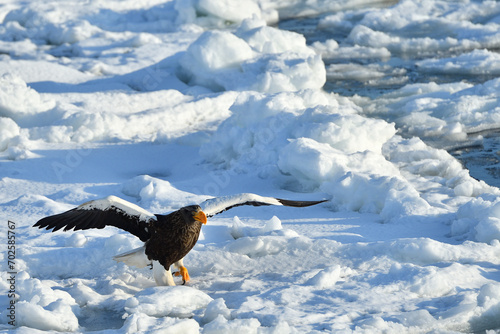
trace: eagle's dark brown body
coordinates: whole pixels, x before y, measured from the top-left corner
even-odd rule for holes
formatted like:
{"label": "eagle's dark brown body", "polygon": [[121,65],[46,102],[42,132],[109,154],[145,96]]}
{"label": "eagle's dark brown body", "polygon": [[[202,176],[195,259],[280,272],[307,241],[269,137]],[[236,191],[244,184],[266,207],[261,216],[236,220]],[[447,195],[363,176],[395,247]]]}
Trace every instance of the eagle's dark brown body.
{"label": "eagle's dark brown body", "polygon": [[168,268],[174,263],[181,259],[195,246],[200,234],[202,223],[196,220],[186,223],[179,210],[167,215],[156,215],[157,221],[151,222],[148,228],[153,232],[150,238],[145,244],[145,253],[150,260],[156,260],[166,268]]}

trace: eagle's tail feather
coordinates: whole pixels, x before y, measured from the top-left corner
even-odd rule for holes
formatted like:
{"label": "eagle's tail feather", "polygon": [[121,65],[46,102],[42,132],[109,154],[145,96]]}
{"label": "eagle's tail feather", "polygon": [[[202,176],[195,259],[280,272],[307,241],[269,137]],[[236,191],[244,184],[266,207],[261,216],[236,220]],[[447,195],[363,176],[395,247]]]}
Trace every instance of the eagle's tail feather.
{"label": "eagle's tail feather", "polygon": [[122,262],[130,266],[134,266],[138,268],[143,268],[149,265],[151,265],[151,261],[147,257],[145,253],[145,246],[140,247],[127,252],[119,254],[113,257],[114,260],[118,262]]}

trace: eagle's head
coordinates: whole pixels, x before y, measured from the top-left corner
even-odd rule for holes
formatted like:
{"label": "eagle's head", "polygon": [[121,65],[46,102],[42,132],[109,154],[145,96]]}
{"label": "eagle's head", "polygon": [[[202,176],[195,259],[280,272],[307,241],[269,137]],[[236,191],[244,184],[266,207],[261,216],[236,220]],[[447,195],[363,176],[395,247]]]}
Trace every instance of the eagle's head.
{"label": "eagle's head", "polygon": [[187,206],[180,209],[179,211],[184,219],[187,223],[193,223],[196,221],[203,223],[201,224],[206,224],[207,222],[207,218],[204,212],[202,211],[200,206],[196,205],[190,205],[192,206]]}

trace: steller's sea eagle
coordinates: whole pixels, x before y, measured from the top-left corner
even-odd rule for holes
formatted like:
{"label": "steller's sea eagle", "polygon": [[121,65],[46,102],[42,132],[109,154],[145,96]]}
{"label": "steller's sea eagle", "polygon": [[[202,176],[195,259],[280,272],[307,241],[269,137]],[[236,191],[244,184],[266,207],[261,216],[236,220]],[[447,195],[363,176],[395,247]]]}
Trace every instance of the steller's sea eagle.
{"label": "steller's sea eagle", "polygon": [[198,239],[202,224],[206,224],[207,218],[237,206],[248,205],[256,206],[269,205],[274,205],[298,207],[306,207],[324,202],[327,200],[313,201],[299,201],[279,199],[270,197],[264,197],[254,194],[247,193],[209,199],[198,205],[190,205],[166,215],[154,214],[134,204],[120,198],[113,196],[87,202],[71,210],[39,220],[33,227],[45,228],[54,232],[62,228],[66,231],[70,230],[101,229],[107,226],[114,226],[131,233],[144,242],[143,246],[125,253],[115,256],[114,260],[141,268],[152,265],[154,278],[157,285],[175,285],[170,268],[172,264],[180,271],[174,274],[182,276],[183,284],[190,279],[187,269],[183,266],[183,258],[194,246]]}

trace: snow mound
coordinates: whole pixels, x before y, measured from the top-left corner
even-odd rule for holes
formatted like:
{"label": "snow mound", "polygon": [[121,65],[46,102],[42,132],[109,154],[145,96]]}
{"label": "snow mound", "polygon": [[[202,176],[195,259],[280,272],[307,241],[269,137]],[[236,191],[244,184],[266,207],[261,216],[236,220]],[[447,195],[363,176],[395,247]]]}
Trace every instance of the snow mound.
{"label": "snow mound", "polygon": [[227,307],[225,302],[223,298],[220,298],[213,300],[207,305],[204,315],[202,319],[203,323],[209,323],[216,319],[217,317],[221,316],[228,320],[231,319],[231,312]]}
{"label": "snow mound", "polygon": [[192,317],[195,311],[205,308],[213,299],[205,293],[197,289],[184,286],[177,286],[173,287],[156,287],[145,289],[126,301],[125,306],[125,310],[130,314],[142,313],[154,317],[165,317],[188,318]]}
{"label": "snow mound", "polygon": [[58,300],[44,307],[43,306],[23,301],[18,302],[17,307],[17,311],[21,314],[18,319],[18,323],[19,325],[46,331],[54,330],[63,332],[66,331],[72,332],[78,330],[78,319],[74,314],[70,305],[65,304],[63,301]]}
{"label": "snow mound", "polygon": [[[380,150],[383,142],[395,133],[395,129],[390,125],[383,122],[363,119],[354,114],[357,110],[353,104],[339,102],[334,96],[319,92],[306,90],[293,93],[284,93],[269,95],[249,93],[241,94],[230,108],[233,114],[220,125],[210,141],[201,147],[200,153],[207,161],[229,167],[236,167],[245,169],[244,165],[255,166],[264,166],[276,163],[281,149],[289,143],[289,139],[295,139],[314,136],[317,140],[330,143],[334,147],[350,152],[356,151],[360,148],[367,149]],[[350,133],[353,129],[342,129],[343,124],[347,127],[363,124],[371,124],[376,132],[371,141],[364,140],[366,135],[362,130],[358,131],[360,136],[351,141]],[[352,125],[347,121],[353,121],[357,125]]]}
{"label": "snow mound", "polygon": [[243,20],[253,18],[262,19],[269,23],[275,23],[278,19],[278,12],[270,6],[261,6],[253,0],[242,0],[236,3],[230,0],[191,0],[187,1],[179,0],[175,0],[175,8],[178,13],[176,20],[177,24],[195,24],[201,26],[213,28],[219,28],[223,29],[229,25],[240,24]]}
{"label": "snow mound", "polygon": [[62,15],[56,14],[51,4],[45,3],[39,3],[10,11],[4,18],[4,23],[8,23],[6,31],[8,35],[16,36],[17,39],[28,38],[35,40],[43,40],[50,44],[59,45],[66,43],[75,43],[87,39],[101,31],[100,29],[90,24],[88,21],[75,19],[71,6],[63,6],[62,11],[65,13]]}
{"label": "snow mound", "polygon": [[145,207],[152,207],[152,210],[159,210],[158,213],[170,210],[176,210],[184,206],[201,203],[206,198],[203,196],[198,196],[188,192],[185,192],[174,187],[170,182],[146,175],[142,175],[133,178],[124,183],[122,187],[122,191],[125,195],[133,197],[139,200],[140,204]]}
{"label": "snow mound", "polygon": [[470,238],[482,242],[490,243],[496,240],[500,240],[500,200],[494,196],[490,196],[484,195],[472,200],[461,207],[457,212],[456,217],[451,226],[451,233],[455,236],[462,238]]}
{"label": "snow mound", "polygon": [[17,122],[25,120],[25,116],[40,113],[54,107],[56,103],[52,100],[44,99],[38,92],[27,86],[27,84],[19,77],[8,73],[0,76],[0,115],[11,118]]}
{"label": "snow mound", "polygon": [[[25,95],[24,101],[19,101],[18,107],[38,114],[32,114],[22,113],[18,111],[9,111],[7,116],[13,119],[21,127],[26,127],[25,136],[32,141],[39,140],[56,143],[104,141],[108,142],[118,139],[145,141],[153,140],[166,141],[181,137],[192,132],[193,125],[198,131],[205,126],[198,124],[193,124],[192,120],[202,118],[208,128],[226,116],[228,107],[234,102],[235,94],[230,92],[220,94],[211,98],[194,100],[178,91],[174,90],[125,94],[119,91],[113,92],[101,92],[94,94],[92,100],[86,100],[85,95],[75,94],[54,108],[45,110],[53,104],[44,101],[37,92],[27,88],[26,91],[22,90],[17,94],[20,98]],[[177,102],[164,106],[164,100],[171,98]],[[193,144],[203,140],[203,136],[191,138]],[[31,100],[29,94],[35,94]]]}
{"label": "snow mound", "polygon": [[[104,277],[113,271],[114,261],[113,263],[112,256],[138,247],[138,240],[131,235],[120,234],[119,230],[112,228],[108,228],[103,236],[84,242],[88,235],[92,235],[92,231],[79,232],[76,236],[70,232],[57,234],[53,237],[60,246],[53,247],[49,247],[36,254],[27,254],[24,258],[26,266],[30,268],[30,274],[36,277],[56,279],[56,278],[79,277],[93,278],[97,276]],[[58,261],[54,261],[43,266],[46,257],[58,258]],[[86,261],[78,261],[79,257],[84,257]]]}
{"label": "snow mound", "polygon": [[348,268],[343,268],[337,265],[326,269],[322,270],[306,282],[306,285],[310,285],[314,286],[319,289],[326,289],[334,287],[335,284],[344,277],[350,275],[354,273],[352,269]]}
{"label": "snow mound", "polygon": [[280,219],[274,215],[269,221],[266,222],[265,226],[261,227],[256,227],[251,225],[247,225],[240,220],[236,215],[233,219],[233,224],[231,228],[231,235],[234,239],[238,239],[244,237],[251,236],[251,237],[255,236],[259,236],[267,234],[270,232],[275,231],[282,230],[282,225]]}
{"label": "snow mound", "polygon": [[[321,190],[333,195],[333,202],[345,209],[367,212],[381,213],[388,219],[410,214],[426,214],[430,207],[404,178],[398,175],[397,168],[381,155],[368,151],[350,154],[334,149],[330,145],[316,142],[308,138],[300,138],[287,145],[283,150],[278,161],[278,165],[283,172],[297,179],[303,184],[312,189],[319,187]],[[303,161],[311,161],[307,164],[303,164]]]}
{"label": "snow mound", "polygon": [[180,61],[182,71],[181,75],[191,84],[205,86],[215,91],[226,90],[252,90],[267,92],[293,91],[310,88],[321,88],[325,82],[325,69],[321,58],[317,55],[306,45],[304,37],[298,34],[283,31],[267,26],[261,21],[253,19],[243,21],[235,33],[227,31],[208,31],[202,34],[195,42],[190,45]]}
{"label": "snow mound", "polygon": [[[17,313],[16,323],[20,326],[24,326],[46,331],[54,330],[57,331],[75,331],[79,328],[78,320],[74,312],[78,307],[74,298],[67,292],[53,287],[50,281],[46,281],[37,279],[32,279],[28,273],[23,271],[16,276],[16,291],[19,298],[15,304]],[[7,318],[8,311],[2,311],[2,317]]]}
{"label": "snow mound", "polygon": [[473,329],[480,330],[488,328],[496,328],[500,327],[500,322],[497,316],[496,316],[500,310],[500,284],[494,283],[490,283],[482,286],[479,293],[477,297],[478,311],[479,314],[472,317],[471,321],[471,325]]}
{"label": "snow mound", "polygon": [[226,248],[227,251],[234,253],[245,255],[251,258],[259,257],[276,254],[286,249],[287,247],[287,242],[290,238],[294,238],[298,236],[298,234],[292,230],[282,228],[281,221],[275,215],[262,227],[255,227],[244,224],[238,217],[235,217],[230,233],[235,240],[229,244]]}
{"label": "snow mound", "polygon": [[163,318],[152,317],[142,313],[132,315],[127,318],[123,326],[117,332],[134,333],[155,333],[176,334],[181,333],[192,334],[196,334],[200,332],[200,325],[193,319]]}
{"label": "snow mound", "polygon": [[247,18],[257,17],[261,17],[261,11],[258,5],[253,0],[244,0],[240,1],[236,4],[229,0],[222,1],[206,0],[198,0],[196,3],[196,9],[202,14],[215,16],[228,21],[235,22],[240,22]]}
{"label": "snow mound", "polygon": [[205,326],[203,332],[211,334],[229,334],[237,332],[250,333],[258,333],[261,326],[260,322],[256,319],[244,319],[226,320],[223,316],[219,316],[213,321]]}
{"label": "snow mound", "polygon": [[0,117],[0,151],[2,151],[6,150],[9,145],[9,144],[13,138],[17,137],[20,133],[20,129],[18,125],[10,118],[2,117]]}

